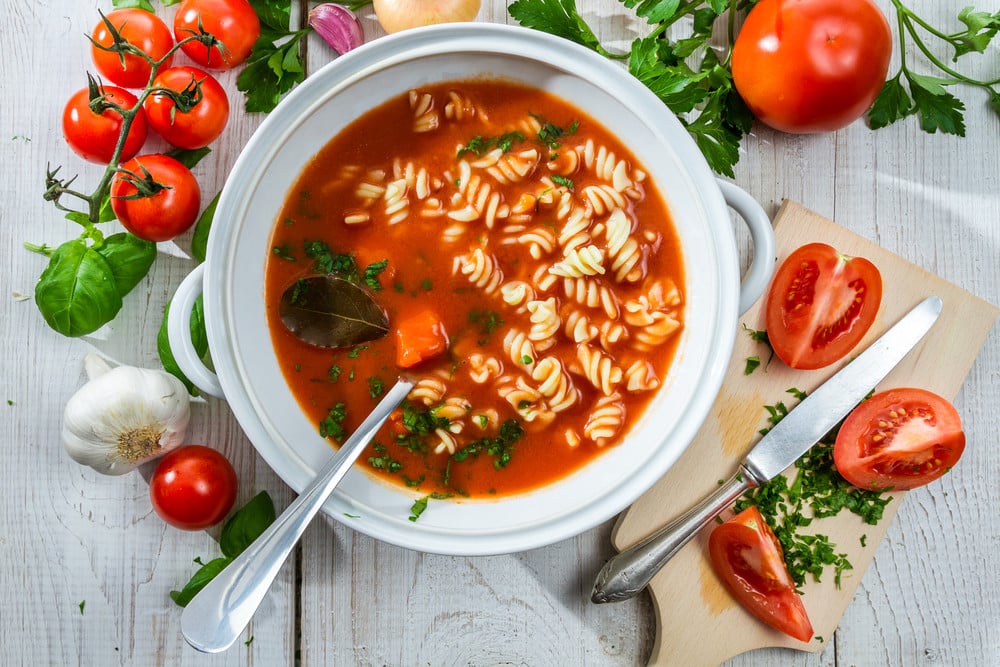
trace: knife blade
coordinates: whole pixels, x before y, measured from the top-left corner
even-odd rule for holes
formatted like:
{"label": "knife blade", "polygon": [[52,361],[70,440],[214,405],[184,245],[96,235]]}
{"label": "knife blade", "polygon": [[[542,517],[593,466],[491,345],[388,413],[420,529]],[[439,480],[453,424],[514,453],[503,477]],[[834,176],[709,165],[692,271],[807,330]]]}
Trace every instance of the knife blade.
{"label": "knife blade", "polygon": [[737,472],[711,495],[690,510],[639,543],[611,558],[598,573],[592,595],[592,602],[603,603],[628,599],[643,589],[660,568],[700,530],[748,490],[765,483],[789,467],[831,430],[865,398],[929,331],[941,312],[942,300],[933,295],[921,302],[860,354],[798,404],[759,441],[741,463]]}

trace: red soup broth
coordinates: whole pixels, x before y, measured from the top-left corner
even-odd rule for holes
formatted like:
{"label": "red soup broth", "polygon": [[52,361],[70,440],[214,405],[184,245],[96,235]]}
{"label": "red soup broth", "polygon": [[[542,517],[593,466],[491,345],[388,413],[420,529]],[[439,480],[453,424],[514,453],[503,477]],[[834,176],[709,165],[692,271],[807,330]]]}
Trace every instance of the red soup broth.
{"label": "red soup broth", "polygon": [[[371,473],[420,494],[489,498],[537,489],[572,473],[619,443],[646,408],[672,362],[683,321],[684,270],[676,233],[665,202],[626,146],[579,108],[542,91],[499,80],[468,80],[426,85],[393,99],[357,118],[319,151],[298,177],[275,224],[265,270],[268,325],[282,372],[305,414],[334,445],[355,429],[402,372],[419,383],[358,461]],[[343,264],[346,255],[355,260],[356,276],[389,316],[390,334],[346,349],[324,349],[300,341],[283,326],[277,309],[283,292],[298,280]],[[428,310],[447,334],[445,352],[404,370],[397,367],[397,324]]]}

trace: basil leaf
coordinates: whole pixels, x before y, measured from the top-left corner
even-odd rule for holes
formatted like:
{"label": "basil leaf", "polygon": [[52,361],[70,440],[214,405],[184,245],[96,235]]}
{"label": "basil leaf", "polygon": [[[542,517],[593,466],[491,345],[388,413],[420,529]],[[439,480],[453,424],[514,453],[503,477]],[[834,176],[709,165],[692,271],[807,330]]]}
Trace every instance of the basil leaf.
{"label": "basil leaf", "polygon": [[211,148],[206,147],[195,149],[182,149],[176,148],[167,152],[166,155],[180,162],[189,169],[193,169],[203,158],[211,152]]}
{"label": "basil leaf", "polygon": [[224,525],[220,537],[220,548],[227,557],[234,558],[241,553],[274,522],[276,516],[272,499],[266,491],[262,491],[228,519]]}
{"label": "basil leaf", "polygon": [[[186,387],[189,393],[194,396],[200,395],[198,389],[183,373],[177,363],[170,346],[167,328],[167,321],[171,302],[168,301],[165,307],[162,321],[157,336],[157,348],[161,363],[165,371],[177,377]],[[195,301],[191,314],[190,327],[193,347],[200,358],[204,360],[208,353],[208,342],[204,319],[203,300],[200,295]]]}
{"label": "basil leaf", "polygon": [[112,268],[104,257],[79,239],[62,243],[52,254],[48,266],[43,270],[35,289],[35,302],[49,326],[63,335],[74,337],[91,333],[113,319],[121,308],[122,302]]}
{"label": "basil leaf", "polygon": [[157,251],[155,243],[141,239],[131,234],[123,232],[105,238],[103,245],[95,249],[108,262],[114,276],[119,295],[123,297],[127,294],[146,276],[156,257]]}
{"label": "basil leaf", "polygon": [[112,4],[116,9],[129,8],[138,8],[152,13],[156,13],[154,8],[149,0],[113,0]]}
{"label": "basil leaf", "polygon": [[169,595],[174,602],[181,607],[185,607],[198,592],[202,589],[213,579],[231,562],[231,558],[221,557],[210,561],[198,569],[184,587],[181,591],[174,590],[170,591]]}
{"label": "basil leaf", "polygon": [[191,255],[199,262],[204,262],[206,258],[207,246],[209,234],[221,193],[220,190],[210,202],[203,211],[196,224],[191,241]]}

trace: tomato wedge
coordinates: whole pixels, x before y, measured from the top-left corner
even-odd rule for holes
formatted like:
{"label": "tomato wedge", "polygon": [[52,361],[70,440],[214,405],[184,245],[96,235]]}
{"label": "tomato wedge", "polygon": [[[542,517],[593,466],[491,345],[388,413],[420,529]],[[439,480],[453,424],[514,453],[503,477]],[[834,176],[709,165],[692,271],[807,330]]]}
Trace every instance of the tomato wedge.
{"label": "tomato wedge", "polygon": [[766,624],[800,641],[807,642],[813,638],[813,629],[801,599],[786,568],[782,549],[776,537],[755,506],[751,506],[724,523],[717,526],[710,535],[709,544],[710,557],[715,571],[731,594],[751,613]]}
{"label": "tomato wedge", "polygon": [[924,485],[941,477],[959,460],[965,448],[965,437],[958,412],[949,401],[929,391],[915,388],[898,388],[879,393],[862,403],[847,417],[839,431],[834,448],[834,462],[841,475],[858,488],[907,490]]}
{"label": "tomato wedge", "polygon": [[798,248],[781,264],[770,287],[766,308],[766,326],[770,342],[777,356],[789,366],[798,369],[817,369],[831,364],[847,355],[865,335],[876,317],[882,298],[882,282],[879,270],[868,259],[845,256],[827,244],[813,243]]}

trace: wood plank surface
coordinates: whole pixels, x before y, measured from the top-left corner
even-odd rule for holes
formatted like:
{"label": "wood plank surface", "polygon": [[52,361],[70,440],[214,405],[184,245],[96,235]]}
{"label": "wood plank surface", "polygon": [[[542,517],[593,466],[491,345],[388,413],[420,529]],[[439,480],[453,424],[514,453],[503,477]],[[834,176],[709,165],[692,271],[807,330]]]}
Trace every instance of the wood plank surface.
{"label": "wood plank surface", "polygon": [[[715,525],[708,526],[675,556],[649,584],[660,622],[650,662],[656,664],[713,665],[752,649],[779,646],[814,652],[821,651],[835,630],[906,493],[891,494],[882,521],[872,527],[845,510],[835,517],[816,520],[801,533],[828,535],[837,554],[845,554],[853,568],[838,579],[829,567],[820,582],[808,576],[802,594],[816,638],[805,644],[768,628],[743,610],[714,576],[707,552],[708,537]],[[923,299],[934,295],[944,300],[941,316],[924,338],[877,387],[877,391],[900,387],[921,387],[953,400],[1000,313],[999,309],[791,201],[784,202],[774,220],[779,264],[795,249],[810,242],[825,242],[847,255],[867,258],[879,267],[883,281],[882,305],[873,325],[856,350],[861,351]],[[712,493],[717,480],[730,478],[769,422],[764,406],[783,402],[793,409],[797,400],[786,392],[791,388],[810,393],[850,360],[846,359],[819,370],[798,371],[767,357],[767,347],[742,334],[737,340],[723,388],[709,416],[684,456],[655,486],[621,515],[613,533],[613,542],[618,549],[626,549],[681,515],[698,499]],[[764,299],[759,301],[740,320],[748,331],[765,329]],[[745,359],[756,355],[764,362],[748,376]],[[795,469],[786,473],[790,483],[795,480]]]}
{"label": "wood plank surface", "polygon": [[[325,517],[313,525],[242,640],[230,652],[208,658],[187,647],[179,633],[180,610],[167,597],[196,569],[192,559],[217,555],[216,531],[187,533],[166,527],[151,510],[145,480],[150,472],[105,478],[67,459],[60,442],[61,414],[67,399],[82,382],[81,361],[88,352],[100,352],[116,362],[157,367],[155,338],[165,303],[192,266],[189,235],[163,245],[151,275],[130,295],[114,324],[84,339],[66,339],[47,328],[30,298],[45,259],[23,250],[22,242],[57,244],[76,232],[41,196],[46,164],[62,165],[85,185],[96,183],[100,169],[73,156],[62,139],[58,118],[69,94],[84,86],[90,55],[85,37],[112,0],[0,0],[0,24],[7,49],[0,66],[4,102],[0,116],[0,247],[4,290],[0,297],[0,415],[0,665],[490,665],[643,665],[652,655],[656,612],[647,595],[620,605],[592,605],[588,599],[594,574],[611,552],[611,522],[551,547],[503,557],[465,558],[419,554],[377,542]],[[1000,665],[1000,583],[993,568],[1000,539],[1000,447],[1000,333],[994,328],[956,399],[970,443],[960,467],[935,486],[909,492],[833,637],[818,655],[769,648],[734,658],[730,665]],[[735,179],[773,214],[787,197],[993,304],[1000,304],[1000,122],[979,90],[960,89],[966,104],[967,138],[923,134],[912,120],[873,133],[860,122],[836,133],[812,136],[783,135],[759,126],[744,140]],[[239,502],[266,488],[281,509],[292,494],[255,452],[223,402],[207,399],[196,404],[188,438],[219,448],[234,462],[241,484]],[[239,111],[196,172],[207,196],[217,191],[261,117]],[[646,28],[615,0],[580,0],[577,5],[609,49],[622,51]],[[947,27],[966,2],[914,3],[931,23]],[[310,38],[306,54],[311,72],[336,56],[320,39]],[[512,24],[502,0],[485,0],[478,20]],[[980,77],[998,76],[995,49],[991,58],[971,56],[969,67]],[[368,39],[382,36],[369,6],[359,11]],[[241,104],[233,72],[221,76],[236,110]],[[733,224],[744,259],[750,242],[741,225]],[[176,9],[154,2],[161,17],[171,17]],[[890,0],[876,1],[891,16]]]}

